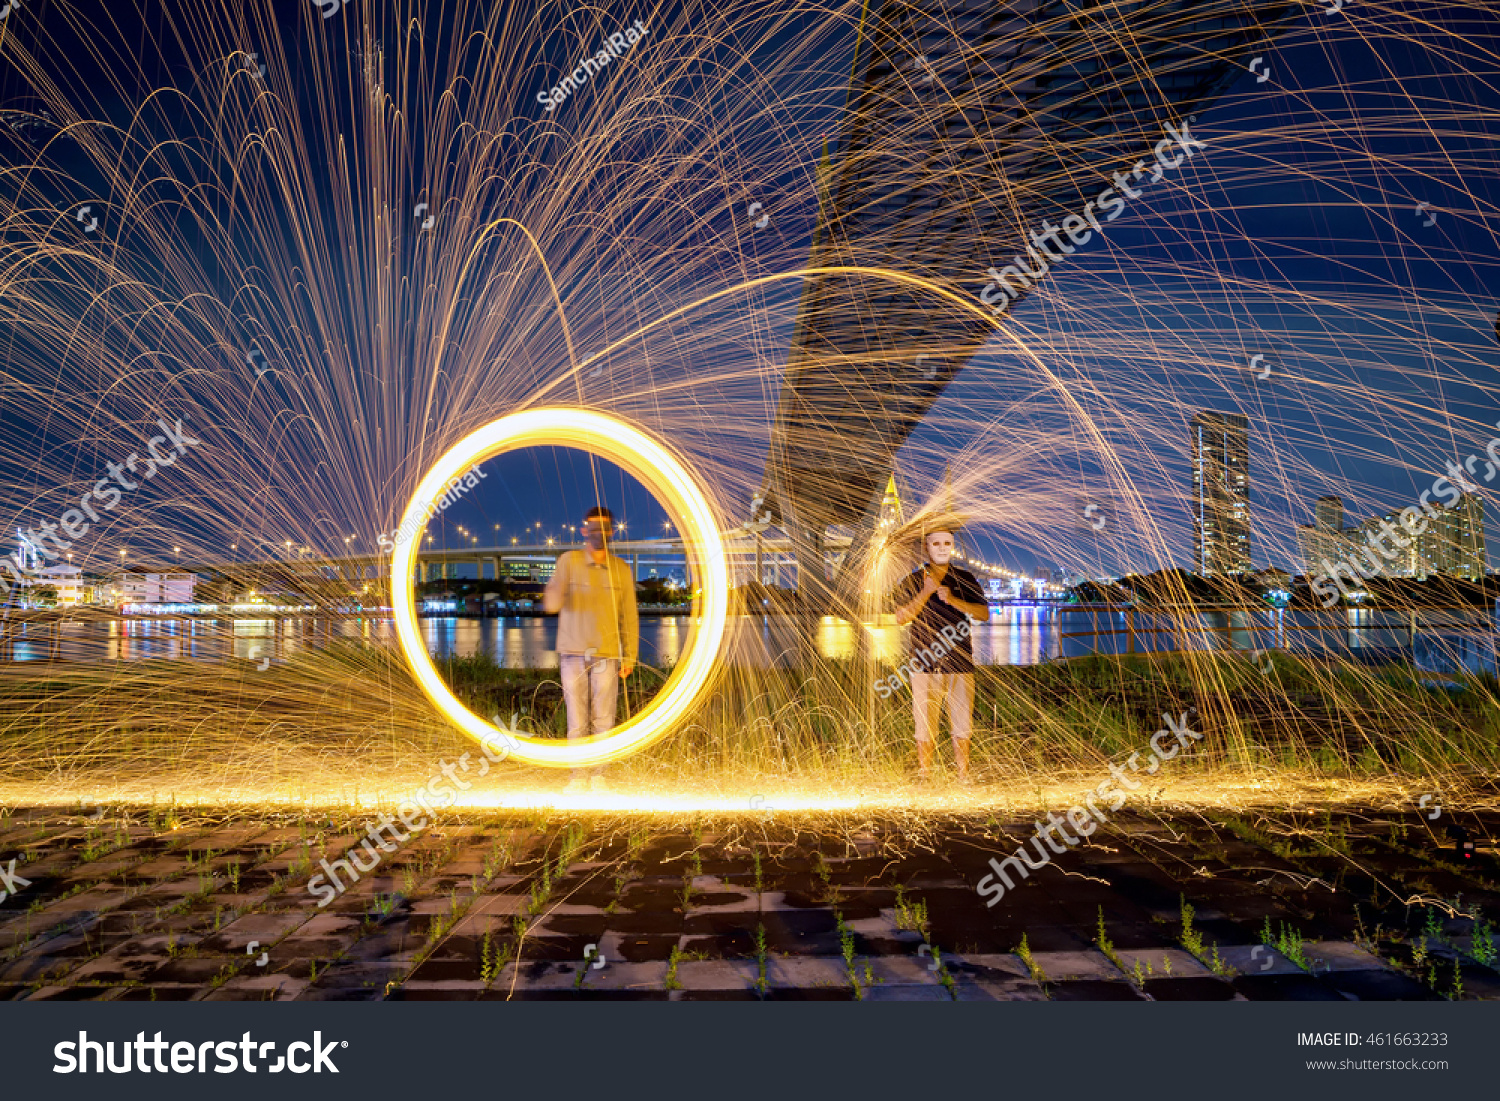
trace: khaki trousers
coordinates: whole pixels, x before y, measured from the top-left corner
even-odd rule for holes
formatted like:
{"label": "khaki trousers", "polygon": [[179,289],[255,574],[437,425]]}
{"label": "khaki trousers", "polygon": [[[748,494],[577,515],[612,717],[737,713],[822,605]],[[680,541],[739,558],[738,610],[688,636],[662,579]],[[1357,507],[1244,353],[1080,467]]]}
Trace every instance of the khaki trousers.
{"label": "khaki trousers", "polygon": [[941,708],[946,700],[948,716],[953,742],[966,740],[970,737],[973,701],[973,673],[913,673],[911,679],[914,709],[916,741],[920,743],[932,743],[938,728]]}

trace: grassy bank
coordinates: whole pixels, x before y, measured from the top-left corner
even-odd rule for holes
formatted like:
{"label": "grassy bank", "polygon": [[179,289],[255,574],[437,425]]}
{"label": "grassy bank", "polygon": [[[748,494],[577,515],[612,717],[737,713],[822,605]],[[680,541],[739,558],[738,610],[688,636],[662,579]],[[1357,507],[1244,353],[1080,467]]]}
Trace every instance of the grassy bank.
{"label": "grassy bank", "polygon": [[[1232,779],[1326,785],[1347,782],[1484,793],[1500,774],[1500,687],[1492,676],[1460,678],[1461,692],[1426,686],[1411,671],[1311,664],[1277,655],[1260,668],[1243,659],[1201,654],[1087,658],[1027,667],[990,667],[977,673],[972,757],[980,792],[1027,792],[1058,785],[1091,786],[1135,751],[1145,757],[1165,715],[1182,716],[1205,737],[1150,777],[1163,797]],[[179,790],[250,793],[249,798],[360,800],[418,785],[473,745],[438,719],[397,658],[383,650],[339,647],[297,655],[262,672],[244,663],[221,667],[159,662],[98,666],[11,667],[0,672],[0,747],[6,788],[158,797]],[[791,785],[806,793],[899,791],[909,783],[914,757],[910,693],[881,699],[872,684],[889,670],[860,661],[819,660],[805,669],[725,669],[679,730],[638,755],[610,766],[611,783],[662,790],[763,791]],[[560,738],[566,726],[556,670],[507,670],[466,659],[442,667],[456,693],[481,716],[518,714],[523,729]],[[555,772],[506,763],[485,782],[536,787],[561,783]],[[662,685],[664,672],[641,669],[626,684],[632,710]]]}

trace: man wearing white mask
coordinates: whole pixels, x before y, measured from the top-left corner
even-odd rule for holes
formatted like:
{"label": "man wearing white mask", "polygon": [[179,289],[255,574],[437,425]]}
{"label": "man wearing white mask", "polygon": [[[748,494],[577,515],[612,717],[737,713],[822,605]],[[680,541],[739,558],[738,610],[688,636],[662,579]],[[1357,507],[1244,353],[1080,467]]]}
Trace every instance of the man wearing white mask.
{"label": "man wearing white mask", "polygon": [[990,612],[984,592],[975,576],[952,562],[958,521],[946,516],[931,519],[923,528],[923,550],[926,561],[898,584],[893,594],[898,624],[910,624],[908,667],[912,669],[911,679],[920,782],[928,782],[940,712],[946,703],[959,783],[969,783],[969,751],[974,690],[974,665],[970,621],[989,622]]}
{"label": "man wearing white mask", "polygon": [[[567,714],[569,740],[603,734],[615,725],[618,684],[633,671],[638,651],[638,618],[634,576],[628,563],[608,551],[608,540],[613,534],[613,517],[608,509],[598,505],[586,514],[582,532],[588,551],[569,551],[560,556],[544,592],[544,611],[559,614],[557,649]],[[575,769],[566,790],[575,791],[584,786],[585,774],[592,790],[604,790],[601,765],[589,770]]]}

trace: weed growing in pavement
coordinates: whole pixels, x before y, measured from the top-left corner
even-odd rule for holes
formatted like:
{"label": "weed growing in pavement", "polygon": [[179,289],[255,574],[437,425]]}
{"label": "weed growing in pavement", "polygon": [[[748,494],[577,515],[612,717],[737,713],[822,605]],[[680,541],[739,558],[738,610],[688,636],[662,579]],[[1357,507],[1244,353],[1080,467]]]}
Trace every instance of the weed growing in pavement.
{"label": "weed growing in pavement", "polygon": [[909,930],[922,933],[925,939],[929,927],[928,910],[925,900],[910,902],[906,899],[904,886],[898,884],[895,889],[895,910],[896,928],[903,930]]}
{"label": "weed growing in pavement", "polygon": [[1445,996],[1450,1000],[1463,1000],[1464,990],[1459,960],[1456,957],[1453,961],[1453,974],[1450,988]]}
{"label": "weed growing in pavement", "polygon": [[1141,960],[1137,959],[1133,967],[1128,969],[1107,934],[1104,918],[1101,905],[1098,909],[1098,924],[1096,943],[1102,953],[1140,990],[1144,990],[1144,984],[1150,969],[1148,964],[1144,974]]}
{"label": "weed growing in pavement", "polygon": [[1043,969],[1037,964],[1029,947],[1027,934],[1023,933],[1022,940],[1014,952],[1027,967],[1033,980],[1040,984],[1046,983],[1048,979]]}
{"label": "weed growing in pavement", "polygon": [[1194,926],[1195,908],[1187,902],[1184,895],[1180,895],[1181,930],[1178,937],[1179,942],[1190,954],[1209,967],[1214,974],[1222,978],[1231,979],[1239,973],[1221,958],[1217,944],[1213,944],[1206,955],[1202,935]]}
{"label": "weed growing in pavement", "polygon": [[503,872],[509,865],[511,860],[511,854],[508,848],[497,841],[492,846],[484,864],[484,877],[488,880]]}
{"label": "weed growing in pavement", "polygon": [[1423,932],[1427,940],[1431,943],[1441,945],[1447,945],[1452,944],[1445,932],[1436,907],[1428,907],[1426,913]]}
{"label": "weed growing in pavement", "polygon": [[842,953],[846,966],[846,971],[857,1000],[862,1000],[864,995],[854,963],[855,955],[854,933],[845,923],[841,914],[835,912]]}
{"label": "weed growing in pavement", "polygon": [[1184,895],[1180,895],[1181,932],[1179,936],[1179,941],[1185,949],[1197,958],[1202,959],[1204,950],[1204,946],[1201,934],[1193,926],[1195,908],[1187,902]]}
{"label": "weed growing in pavement", "polygon": [[816,859],[814,870],[822,884],[819,901],[827,904],[836,901],[839,895],[839,889],[831,883],[831,868],[821,851],[817,851],[815,855]]}
{"label": "weed growing in pavement", "polygon": [[669,967],[664,982],[666,990],[681,990],[682,985],[678,977],[678,966],[683,957],[680,947],[673,945],[669,959]]}
{"label": "weed growing in pavement", "polygon": [[1262,935],[1262,943],[1275,949],[1301,969],[1308,970],[1309,962],[1306,952],[1306,943],[1298,930],[1288,927],[1284,922],[1280,923],[1280,931],[1273,936],[1268,916],[1264,920]]}
{"label": "weed growing in pavement", "polygon": [[767,972],[767,957],[766,935],[763,923],[758,923],[755,935],[755,957],[757,964],[757,977],[755,985],[757,991],[763,998],[768,989]]}
{"label": "weed growing in pavement", "polygon": [[939,981],[948,992],[951,998],[957,1001],[954,979],[943,961],[941,948],[929,942],[932,958],[934,962],[935,973]]}
{"label": "weed growing in pavement", "polygon": [[1475,924],[1471,939],[1470,955],[1478,962],[1485,966],[1493,966],[1497,954],[1491,928],[1485,920],[1479,919]]}

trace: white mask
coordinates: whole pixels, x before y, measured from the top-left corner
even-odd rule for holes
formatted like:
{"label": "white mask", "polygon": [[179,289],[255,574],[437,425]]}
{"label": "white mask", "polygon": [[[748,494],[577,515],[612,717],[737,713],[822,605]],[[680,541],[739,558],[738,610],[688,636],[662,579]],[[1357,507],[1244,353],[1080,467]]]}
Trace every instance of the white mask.
{"label": "white mask", "polygon": [[954,539],[952,534],[948,532],[935,532],[927,535],[924,540],[925,549],[930,562],[940,566],[948,564],[954,552]]}

